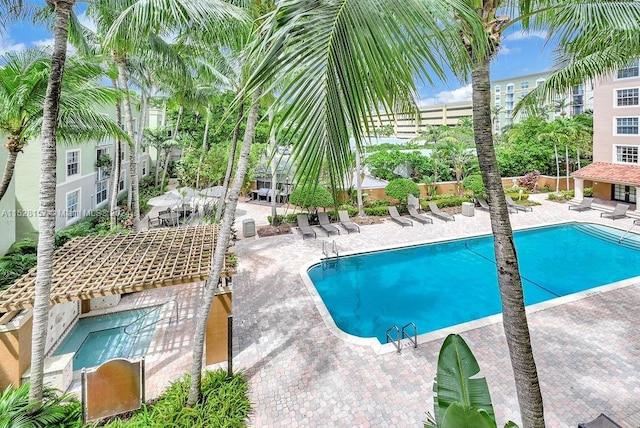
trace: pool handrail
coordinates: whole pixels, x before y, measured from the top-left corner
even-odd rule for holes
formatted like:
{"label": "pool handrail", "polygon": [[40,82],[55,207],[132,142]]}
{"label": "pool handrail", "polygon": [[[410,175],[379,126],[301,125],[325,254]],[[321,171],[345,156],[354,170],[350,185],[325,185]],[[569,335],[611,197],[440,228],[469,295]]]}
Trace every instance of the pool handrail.
{"label": "pool handrail", "polygon": [[[127,325],[123,329],[124,333],[128,335],[135,335],[145,328],[149,327],[156,324],[161,321],[165,320],[167,318],[161,318],[140,327],[134,332],[129,332],[127,329],[152,313],[158,311],[168,304],[173,302],[174,306],[173,310],[175,313],[175,323],[177,323],[179,318],[179,310],[178,305],[176,299],[171,299],[161,304],[156,306],[152,309],[143,314]],[[170,323],[173,316],[169,317]]]}
{"label": "pool handrail", "polygon": [[[386,342],[389,343],[390,341],[395,343],[395,345],[397,349],[397,353],[400,354],[401,352],[401,345],[400,343],[401,339],[401,335],[400,330],[397,325],[393,325],[386,330]],[[392,337],[391,338],[390,332],[392,331],[395,330],[396,332],[396,338],[394,341]]]}

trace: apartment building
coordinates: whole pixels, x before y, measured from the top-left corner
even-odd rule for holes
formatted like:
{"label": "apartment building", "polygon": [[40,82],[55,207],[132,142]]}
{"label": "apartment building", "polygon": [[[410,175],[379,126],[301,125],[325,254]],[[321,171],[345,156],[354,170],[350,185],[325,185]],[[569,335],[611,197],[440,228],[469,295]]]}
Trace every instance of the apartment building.
{"label": "apartment building", "polygon": [[[62,229],[71,225],[98,208],[108,206],[112,189],[111,168],[98,160],[107,158],[113,161],[115,154],[115,141],[110,139],[97,142],[68,145],[59,144],[57,148],[57,181],[56,202],[57,212],[56,229]],[[2,230],[0,241],[0,255],[4,253],[13,242],[20,239],[37,237],[38,223],[39,189],[41,154],[39,140],[35,139],[28,143],[18,157],[11,185],[7,193],[0,203],[0,223]],[[118,187],[121,194],[129,187],[129,148],[123,143],[124,149],[121,154],[121,177]],[[138,178],[142,179],[150,174],[151,160],[147,149],[142,148],[138,161]],[[3,168],[6,158],[6,150],[0,150],[0,168]]]}
{"label": "apartment building", "polygon": [[[492,82],[492,93],[491,104],[494,117],[493,122],[494,132],[500,132],[504,127],[520,121],[525,117],[524,112],[514,116],[513,112],[515,107],[530,91],[544,83],[547,79],[551,71],[503,79]],[[593,85],[590,81],[583,84],[575,86],[567,93],[556,97],[550,101],[551,107],[548,111],[547,117],[549,121],[562,117],[571,117],[583,113],[587,110],[592,110],[594,105]]]}
{"label": "apartment building", "polygon": [[639,63],[637,59],[628,66],[619,70],[612,75],[597,80],[594,91],[594,121],[593,164],[579,170],[573,174],[576,188],[576,198],[581,199],[583,187],[587,185],[593,185],[595,197],[632,204],[636,204],[636,196],[640,190],[640,165],[639,158],[640,136],[639,124],[640,116],[640,76]]}

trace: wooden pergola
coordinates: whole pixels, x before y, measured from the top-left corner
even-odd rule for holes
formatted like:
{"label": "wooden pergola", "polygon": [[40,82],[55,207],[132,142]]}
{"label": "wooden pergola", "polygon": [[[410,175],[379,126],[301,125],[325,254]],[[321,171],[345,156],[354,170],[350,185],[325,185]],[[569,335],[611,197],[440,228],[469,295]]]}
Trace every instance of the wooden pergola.
{"label": "wooden pergola", "polygon": [[[51,290],[51,300],[52,304],[134,292],[154,288],[204,281],[209,275],[219,227],[212,224],[177,228],[163,228],[140,232],[134,235],[121,235],[91,236],[73,239],[55,252]],[[16,311],[33,307],[35,295],[35,282],[36,272],[35,268],[0,294],[0,313]],[[229,277],[235,273],[234,269],[223,269],[221,277]]]}

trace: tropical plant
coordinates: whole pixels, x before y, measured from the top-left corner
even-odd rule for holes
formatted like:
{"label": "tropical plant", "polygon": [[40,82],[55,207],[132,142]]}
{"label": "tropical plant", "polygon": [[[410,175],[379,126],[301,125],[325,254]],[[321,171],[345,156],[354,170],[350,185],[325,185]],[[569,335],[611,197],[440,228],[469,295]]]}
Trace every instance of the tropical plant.
{"label": "tropical plant", "polygon": [[487,196],[486,190],[483,182],[481,174],[473,174],[466,177],[463,181],[463,188],[471,191],[474,197],[479,198],[486,198]]}
{"label": "tropical plant", "polygon": [[29,402],[29,383],[25,383],[15,390],[11,384],[0,395],[0,427],[6,428],[39,427],[44,428],[54,426],[74,428],[81,426],[81,405],[72,394],[58,395],[53,388],[44,388],[41,403]]}
{"label": "tropical plant", "polygon": [[[429,414],[424,428],[495,428],[497,425],[486,378],[477,376],[481,370],[474,355],[462,337],[451,333],[444,341],[439,354],[436,377],[434,384],[434,417]],[[506,424],[504,428],[517,428],[516,424],[510,421]]]}

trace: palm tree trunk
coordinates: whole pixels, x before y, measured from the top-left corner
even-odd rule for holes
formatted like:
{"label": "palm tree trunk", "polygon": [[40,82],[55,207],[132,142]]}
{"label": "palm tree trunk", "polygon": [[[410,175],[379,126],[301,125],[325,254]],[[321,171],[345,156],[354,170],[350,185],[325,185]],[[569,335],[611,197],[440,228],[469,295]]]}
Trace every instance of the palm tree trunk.
{"label": "palm tree trunk", "polygon": [[559,166],[559,157],[556,143],[554,143],[554,148],[556,167],[556,194],[560,193],[559,192],[559,181],[560,177]]}
{"label": "palm tree trunk", "polygon": [[356,173],[356,191],[359,217],[365,217],[362,192],[362,177],[363,173],[362,170],[360,149],[357,143],[355,149]]}
{"label": "palm tree trunk", "polygon": [[271,208],[272,226],[276,226],[278,224],[277,217],[276,198],[277,190],[277,170],[276,151],[277,145],[276,136],[276,132],[274,124],[275,116],[273,109],[269,109],[269,123],[271,127],[270,134],[270,142],[271,156],[272,156],[270,164],[271,180]]}
{"label": "palm tree trunk", "polygon": [[3,198],[11,182],[13,176],[18,153],[10,150],[6,161],[5,168],[0,185],[0,200]]}
{"label": "palm tree trunk", "polygon": [[43,395],[44,362],[46,339],[48,328],[53,260],[55,245],[56,207],[56,163],[57,159],[56,146],[56,136],[63,71],[65,66],[68,34],[68,20],[75,0],[59,0],[53,3],[55,8],[54,39],[51,67],[43,109],[43,121],[41,131],[41,161],[39,197],[38,250],[32,332],[31,370],[29,399],[30,403],[41,403]]}
{"label": "palm tree trunk", "polygon": [[529,428],[545,427],[542,398],[530,338],[525,308],[522,285],[513,235],[493,143],[490,112],[490,98],[491,94],[489,64],[489,57],[481,61],[477,61],[472,72],[473,110],[473,125],[479,163],[484,183],[490,202],[490,218],[494,239],[494,248],[502,306],[503,324],[513,370],[523,426]]}
{"label": "palm tree trunk", "polygon": [[158,187],[159,173],[160,163],[161,147],[157,146],[156,147],[156,159],[154,171],[155,175],[154,182],[154,186]]}
{"label": "palm tree trunk", "polygon": [[131,140],[130,145],[129,157],[130,177],[130,193],[131,207],[133,218],[133,230],[136,234],[140,229],[140,213],[139,196],[138,169],[137,160],[138,156],[136,140],[134,131],[133,120],[128,83],[127,73],[123,61],[117,61],[121,89],[124,91],[124,102],[125,126],[128,134]]}
{"label": "palm tree trunk", "polygon": [[226,198],[227,191],[231,175],[235,161],[235,154],[237,147],[237,143],[239,139],[240,125],[244,115],[244,100],[241,100],[238,109],[237,118],[230,146],[230,150],[228,162],[222,187],[221,195],[217,207],[215,214],[215,220],[219,221],[221,217]]}
{"label": "palm tree trunk", "polygon": [[208,151],[208,143],[207,145],[209,131],[210,123],[211,110],[209,106],[207,106],[206,111],[206,118],[202,144],[202,149],[201,147],[202,152],[199,160],[197,172],[196,183],[196,188],[199,189],[200,187],[200,176],[202,163],[205,155]]}
{"label": "palm tree trunk", "polygon": [[205,292],[202,306],[199,308],[194,342],[190,389],[187,404],[190,408],[197,403],[201,396],[201,380],[205,337],[207,320],[220,276],[230,236],[231,228],[233,224],[238,199],[244,178],[247,172],[251,145],[254,137],[258,114],[260,89],[253,94],[252,105],[247,120],[241,152],[232,187],[229,194],[229,199],[227,203],[223,220],[218,233],[211,272],[205,284]]}
{"label": "palm tree trunk", "polygon": [[172,146],[169,146],[169,147],[165,149],[165,152],[163,170],[162,176],[160,184],[161,186],[161,190],[164,190],[164,183],[166,179],[169,162],[170,157],[172,149]]}
{"label": "palm tree trunk", "polygon": [[568,144],[565,144],[565,157],[566,177],[566,189],[568,192],[569,188],[569,159]]}
{"label": "palm tree trunk", "polygon": [[[112,190],[110,202],[110,227],[112,231],[117,224],[118,206],[118,199],[120,176],[122,167],[121,164],[121,141],[117,140],[116,142],[112,176]],[[115,104],[116,119],[118,126],[122,128],[122,106],[120,100]],[[118,87],[116,79],[113,79],[112,83],[114,87]]]}

